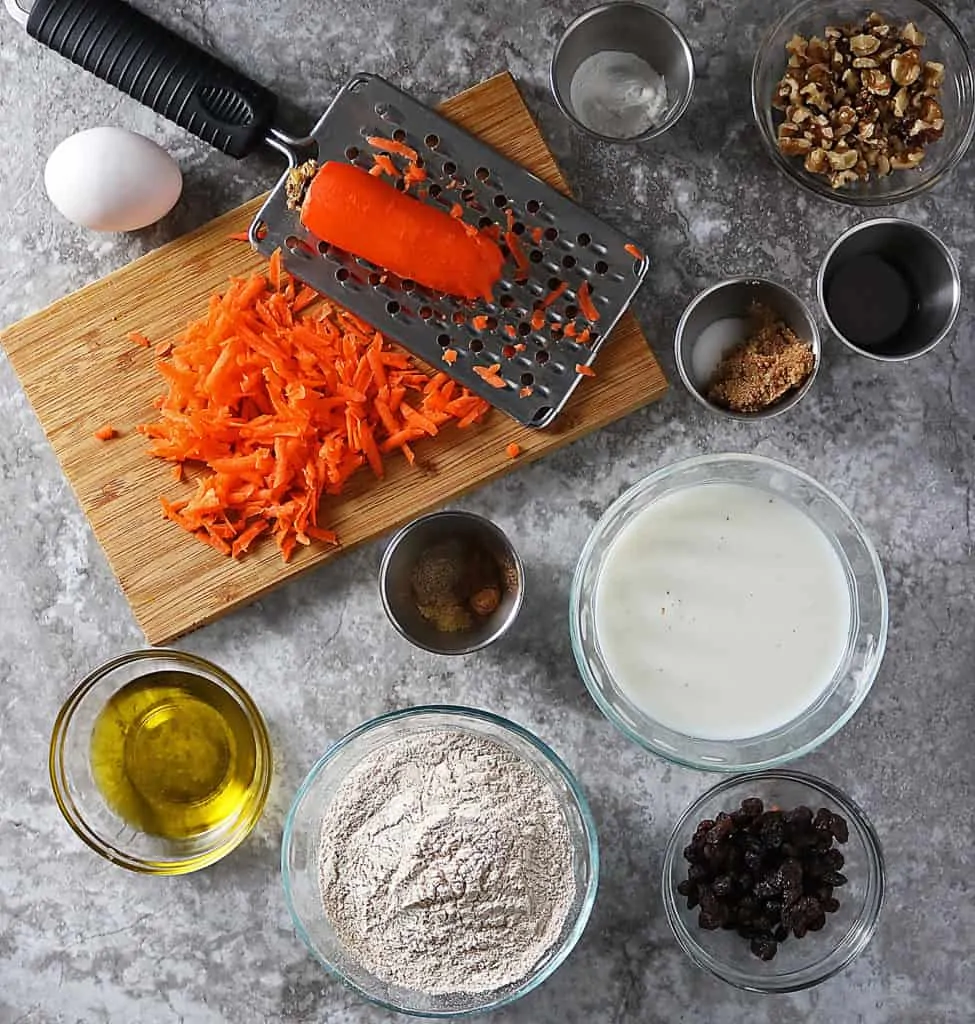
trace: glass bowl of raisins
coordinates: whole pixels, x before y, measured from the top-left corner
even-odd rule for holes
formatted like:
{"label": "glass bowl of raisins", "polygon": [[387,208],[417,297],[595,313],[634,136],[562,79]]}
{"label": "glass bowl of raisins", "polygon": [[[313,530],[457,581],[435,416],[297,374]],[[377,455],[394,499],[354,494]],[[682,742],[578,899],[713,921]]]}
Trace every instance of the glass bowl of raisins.
{"label": "glass bowl of raisins", "polygon": [[842,971],[865,949],[876,930],[886,891],[884,860],[877,834],[862,810],[850,798],[828,782],[799,772],[771,770],[732,777],[709,789],[684,812],[669,841],[664,858],[662,892],[667,917],[679,945],[694,963],[740,989],[761,992],[793,992],[810,988]]}

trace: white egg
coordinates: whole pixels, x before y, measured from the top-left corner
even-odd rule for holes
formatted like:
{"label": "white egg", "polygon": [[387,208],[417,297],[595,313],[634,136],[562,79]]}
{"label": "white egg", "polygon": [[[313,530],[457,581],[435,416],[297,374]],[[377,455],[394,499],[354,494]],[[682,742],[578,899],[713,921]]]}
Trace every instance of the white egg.
{"label": "white egg", "polygon": [[106,232],[133,231],[155,223],[171,210],[181,195],[182,177],[178,165],[168,153],[155,143],[141,135],[118,127],[105,126],[82,131],[62,141],[48,157],[44,175],[46,191],[52,203],[69,221],[95,231]]}

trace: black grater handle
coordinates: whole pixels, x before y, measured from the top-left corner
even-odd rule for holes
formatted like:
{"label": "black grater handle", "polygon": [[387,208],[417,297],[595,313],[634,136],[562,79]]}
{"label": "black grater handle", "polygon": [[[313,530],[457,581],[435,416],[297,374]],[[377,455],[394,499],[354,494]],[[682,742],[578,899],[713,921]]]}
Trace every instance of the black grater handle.
{"label": "black grater handle", "polygon": [[269,90],[225,65],[219,59],[177,36],[121,0],[36,0],[28,17],[27,30],[32,37],[224,152],[239,159],[249,153],[265,138],[276,109],[276,97]]}

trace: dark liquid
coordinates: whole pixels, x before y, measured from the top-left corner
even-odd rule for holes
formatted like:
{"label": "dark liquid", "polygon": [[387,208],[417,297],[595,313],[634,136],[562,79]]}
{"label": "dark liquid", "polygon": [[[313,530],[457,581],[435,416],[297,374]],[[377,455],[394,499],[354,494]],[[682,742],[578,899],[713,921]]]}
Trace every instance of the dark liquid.
{"label": "dark liquid", "polygon": [[841,265],[835,270],[827,286],[825,298],[828,313],[838,331],[853,344],[867,348],[881,346],[894,340],[903,330],[918,308],[916,296],[909,280],[891,263],[879,256],[869,253],[854,257]]}

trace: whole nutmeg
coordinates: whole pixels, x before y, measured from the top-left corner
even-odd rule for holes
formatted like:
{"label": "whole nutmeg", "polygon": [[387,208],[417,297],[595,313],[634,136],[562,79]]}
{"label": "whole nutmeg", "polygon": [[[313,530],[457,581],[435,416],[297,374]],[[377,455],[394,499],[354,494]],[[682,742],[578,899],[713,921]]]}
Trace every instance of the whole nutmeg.
{"label": "whole nutmeg", "polygon": [[469,602],[472,609],[478,616],[486,616],[491,614],[499,607],[501,596],[499,588],[493,586],[489,586],[481,589],[472,595]]}

